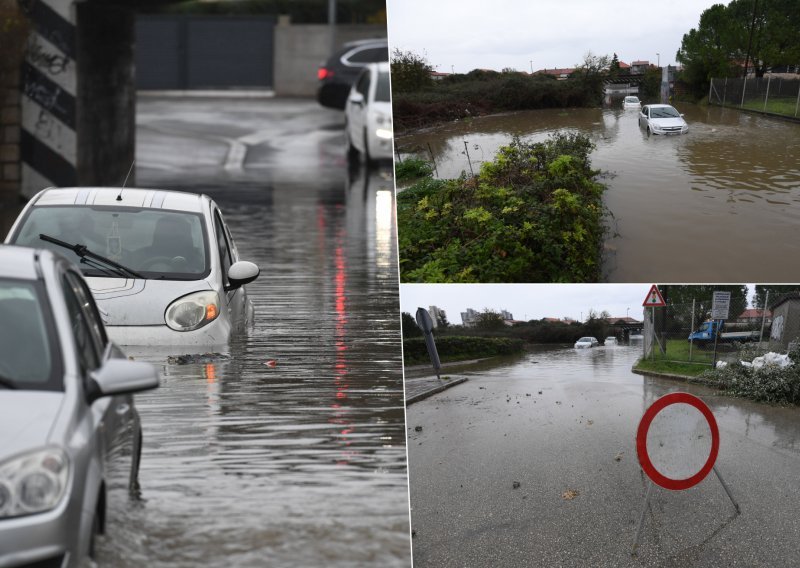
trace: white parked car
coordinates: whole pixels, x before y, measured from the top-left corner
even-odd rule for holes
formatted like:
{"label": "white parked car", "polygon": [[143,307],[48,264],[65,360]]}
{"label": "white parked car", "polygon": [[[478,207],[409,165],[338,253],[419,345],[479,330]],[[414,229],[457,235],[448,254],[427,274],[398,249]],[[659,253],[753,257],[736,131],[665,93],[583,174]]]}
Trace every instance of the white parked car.
{"label": "white parked car", "polygon": [[688,126],[683,117],[675,108],[670,105],[662,104],[653,104],[642,107],[638,119],[640,127],[646,128],[648,135],[653,134],[659,134],[663,135],[674,134],[680,134],[688,132]]}
{"label": "white parked car", "polygon": [[393,136],[390,82],[390,67],[388,62],[370,64],[365,67],[351,89],[345,107],[345,134],[347,143],[348,159],[351,163],[361,154],[369,166],[374,160],[392,158],[392,140]]}
{"label": "white parked car", "polygon": [[637,96],[626,96],[623,101],[623,108],[641,108],[641,103]]}
{"label": "white parked car", "polygon": [[592,337],[583,337],[576,341],[574,345],[575,349],[586,348],[590,348],[599,346],[599,342],[596,338]]}
{"label": "white parked car", "polygon": [[50,188],[42,191],[32,198],[13,225],[5,243],[48,248],[62,253],[79,266],[89,284],[110,337],[120,345],[225,345],[233,333],[244,330],[253,319],[253,307],[243,286],[257,278],[260,270],[254,263],[240,260],[235,244],[216,204],[208,196],[181,192],[125,188]]}
{"label": "white parked car", "polygon": [[132,394],[159,386],[158,371],[151,364],[128,360],[107,336],[97,308],[81,274],[73,263],[49,251],[0,245],[0,566],[49,566],[67,568],[87,565],[86,556],[92,556],[95,535],[104,533],[106,515],[120,508],[113,500],[138,491],[138,475],[142,444],[142,430]]}
{"label": "white parked car", "polygon": [[612,346],[617,345],[617,338],[614,336],[608,336],[604,341],[604,345],[608,346]]}

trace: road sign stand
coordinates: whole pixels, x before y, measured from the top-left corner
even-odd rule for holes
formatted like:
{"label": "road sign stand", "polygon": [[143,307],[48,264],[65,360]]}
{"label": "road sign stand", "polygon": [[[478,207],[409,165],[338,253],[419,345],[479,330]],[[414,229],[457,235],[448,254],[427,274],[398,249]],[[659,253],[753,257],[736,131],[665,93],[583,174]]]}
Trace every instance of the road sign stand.
{"label": "road sign stand", "polygon": [[713,470],[717,476],[726,493],[730,499],[736,510],[737,514],[740,514],[741,512],[740,506],[733,496],[728,486],[725,482],[723,478],[715,466],[714,465]]}
{"label": "road sign stand", "polygon": [[[636,531],[635,539],[632,549],[632,555],[636,557],[653,486],[657,484],[667,489],[674,490],[684,490],[694,486],[704,479],[712,469],[735,508],[737,515],[741,513],[740,507],[715,465],[719,444],[719,430],[711,410],[698,398],[687,393],[674,392],[663,396],[657,400],[645,411],[637,431],[637,453],[643,472],[649,477],[649,482],[642,511]],[[665,476],[656,470],[647,452],[646,438],[649,427],[656,415],[664,408],[674,403],[684,403],[693,406],[704,415],[711,430],[712,442],[710,455],[705,465],[694,475],[685,479],[672,479]]]}
{"label": "road sign stand", "polygon": [[[650,497],[654,484],[651,480],[648,480],[648,487],[646,492],[645,499],[636,532],[635,539],[632,550],[632,555],[636,557],[641,538],[641,533],[643,528]],[[733,496],[730,489],[717,469],[715,465],[712,469],[717,476],[722,486],[735,508],[737,515],[742,513],[741,512],[740,506]]]}

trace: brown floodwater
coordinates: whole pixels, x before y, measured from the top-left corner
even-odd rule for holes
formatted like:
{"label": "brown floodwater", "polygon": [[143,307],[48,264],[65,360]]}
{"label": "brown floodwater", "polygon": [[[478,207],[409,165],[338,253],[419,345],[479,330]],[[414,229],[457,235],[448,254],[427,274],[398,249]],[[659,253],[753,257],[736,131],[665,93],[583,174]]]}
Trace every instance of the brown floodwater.
{"label": "brown floodwater", "polygon": [[691,127],[687,135],[649,137],[638,125],[638,111],[619,108],[573,109],[548,109],[504,114],[451,123],[398,138],[397,143],[401,157],[413,153],[435,157],[438,177],[453,178],[471,169],[477,174],[482,162],[491,160],[499,148],[517,135],[528,141],[541,141],[558,130],[579,131],[589,135],[597,146],[592,155],[593,166],[605,172],[602,180],[608,187],[603,200],[611,213],[604,250],[603,279],[612,282],[654,281],[667,282],[720,282],[725,281],[800,282],[800,265],[793,261],[798,253],[797,232],[800,225],[800,124],[719,108],[680,103],[676,105]]}

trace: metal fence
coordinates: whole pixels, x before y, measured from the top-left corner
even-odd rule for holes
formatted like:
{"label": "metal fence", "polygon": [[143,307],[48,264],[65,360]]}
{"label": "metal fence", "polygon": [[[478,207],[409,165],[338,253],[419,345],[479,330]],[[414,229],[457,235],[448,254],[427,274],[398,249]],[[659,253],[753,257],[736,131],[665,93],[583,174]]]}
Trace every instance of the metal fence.
{"label": "metal fence", "polygon": [[709,90],[709,103],[724,106],[728,106],[798,118],[800,114],[800,77],[787,78],[783,75],[771,76],[756,78],[721,78],[711,79],[711,84]]}
{"label": "metal fence", "polygon": [[759,354],[766,351],[769,345],[771,320],[765,306],[761,306],[756,310],[748,310],[747,298],[731,297],[729,319],[723,323],[721,333],[714,338],[713,332],[708,340],[689,339],[690,335],[701,328],[704,323],[710,321],[712,301],[711,296],[693,298],[691,302],[671,303],[662,308],[644,308],[644,356],[648,359],[701,365],[710,367],[718,360],[737,360],[744,350]]}

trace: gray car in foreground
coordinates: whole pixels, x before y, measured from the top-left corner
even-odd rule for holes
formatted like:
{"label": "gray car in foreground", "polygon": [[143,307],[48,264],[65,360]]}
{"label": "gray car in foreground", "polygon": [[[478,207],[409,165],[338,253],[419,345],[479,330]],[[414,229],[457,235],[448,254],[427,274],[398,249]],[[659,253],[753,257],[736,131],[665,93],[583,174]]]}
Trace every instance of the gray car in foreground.
{"label": "gray car in foreground", "polygon": [[93,552],[94,535],[104,531],[107,499],[138,492],[138,470],[142,439],[139,419],[131,393],[158,387],[158,373],[153,365],[127,360],[115,344],[109,341],[90,291],[75,264],[50,251],[0,245],[0,567],[74,567]]}

